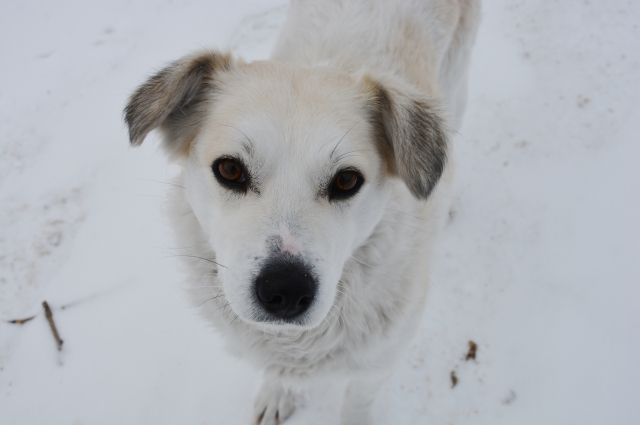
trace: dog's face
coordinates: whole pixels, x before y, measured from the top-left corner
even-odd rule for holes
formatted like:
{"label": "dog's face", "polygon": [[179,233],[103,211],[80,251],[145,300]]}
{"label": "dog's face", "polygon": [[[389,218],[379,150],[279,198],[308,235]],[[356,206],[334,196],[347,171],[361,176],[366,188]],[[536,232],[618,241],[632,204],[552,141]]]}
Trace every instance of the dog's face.
{"label": "dog's face", "polygon": [[204,54],[183,59],[153,77],[133,95],[126,111],[132,143],[139,144],[151,129],[158,127],[164,130],[166,147],[183,158],[186,197],[219,264],[218,277],[226,300],[236,314],[246,322],[315,327],[326,317],[334,303],[345,265],[373,232],[380,221],[389,198],[389,187],[399,176],[416,197],[426,198],[441,174],[445,158],[445,138],[438,118],[431,109],[427,100],[372,81],[324,70],[299,69],[286,65],[266,62],[247,64],[235,63],[226,55]]}
{"label": "dog's face", "polygon": [[226,296],[233,310],[244,319],[255,321],[286,321],[312,326],[320,322],[331,308],[344,264],[369,235],[380,218],[386,198],[385,164],[371,141],[373,136],[363,106],[362,95],[351,79],[266,64],[254,64],[218,77],[220,89],[193,144],[185,176],[185,185],[189,201],[220,263],[219,276]]}

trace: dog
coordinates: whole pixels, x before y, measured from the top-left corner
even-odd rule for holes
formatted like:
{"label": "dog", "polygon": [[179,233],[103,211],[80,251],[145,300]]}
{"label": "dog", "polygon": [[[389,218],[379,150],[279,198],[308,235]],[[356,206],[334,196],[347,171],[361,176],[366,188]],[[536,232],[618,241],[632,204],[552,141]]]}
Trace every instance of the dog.
{"label": "dog", "polygon": [[430,259],[449,209],[453,171],[451,137],[460,126],[466,100],[468,64],[479,20],[479,0],[293,0],[271,59],[247,63],[227,53],[204,51],[179,59],[148,79],[132,95],[124,112],[132,146],[141,144],[150,131],[160,129],[167,152],[182,166],[178,189],[172,195],[172,223],[179,245],[192,247],[194,261],[188,261],[188,280],[193,286],[194,302],[225,336],[232,349],[264,369],[264,381],[255,403],[255,423],[265,425],[285,422],[294,411],[301,394],[323,379],[348,379],[341,410],[342,423],[363,425],[373,422],[371,407],[397,358],[410,341],[420,321],[429,281]]}

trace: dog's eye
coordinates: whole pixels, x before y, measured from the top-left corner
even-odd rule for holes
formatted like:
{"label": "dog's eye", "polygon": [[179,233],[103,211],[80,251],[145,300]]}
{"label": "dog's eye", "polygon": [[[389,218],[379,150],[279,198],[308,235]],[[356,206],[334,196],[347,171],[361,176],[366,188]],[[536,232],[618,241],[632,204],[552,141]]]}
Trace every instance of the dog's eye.
{"label": "dog's eye", "polygon": [[362,174],[353,169],[346,169],[338,172],[334,177],[330,185],[328,193],[330,200],[342,200],[351,197],[357,193],[364,181]]}
{"label": "dog's eye", "polygon": [[214,174],[220,184],[229,189],[244,192],[246,191],[249,179],[248,174],[244,165],[240,160],[228,157],[222,157],[214,161],[212,168]]}

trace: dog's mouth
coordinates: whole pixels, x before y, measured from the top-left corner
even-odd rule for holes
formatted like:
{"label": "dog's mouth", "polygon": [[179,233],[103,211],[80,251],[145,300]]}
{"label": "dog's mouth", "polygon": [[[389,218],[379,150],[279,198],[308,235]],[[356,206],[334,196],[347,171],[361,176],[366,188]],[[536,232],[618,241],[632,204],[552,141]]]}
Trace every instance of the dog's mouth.
{"label": "dog's mouth", "polygon": [[[321,325],[327,319],[338,300],[341,291],[336,291],[334,295],[322,291],[331,292],[314,281],[303,283],[297,282],[300,286],[293,286],[286,284],[296,280],[273,280],[269,276],[264,282],[251,288],[252,293],[238,298],[228,297],[226,291],[222,290],[221,301],[226,311],[226,320],[231,323],[238,322],[266,332],[295,331],[297,332],[314,329]],[[289,277],[297,277],[294,273]]]}

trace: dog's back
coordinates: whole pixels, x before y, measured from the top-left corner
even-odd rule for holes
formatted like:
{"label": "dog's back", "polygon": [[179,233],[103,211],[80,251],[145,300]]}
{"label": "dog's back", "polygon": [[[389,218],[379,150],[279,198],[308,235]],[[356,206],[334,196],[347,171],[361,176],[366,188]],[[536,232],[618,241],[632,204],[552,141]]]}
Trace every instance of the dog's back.
{"label": "dog's back", "polygon": [[451,127],[458,128],[464,108],[466,89],[466,71],[471,48],[477,27],[480,4],[479,0],[330,0],[319,2],[304,0],[294,0],[291,5],[288,18],[273,54],[274,59],[306,66],[327,66],[355,73],[362,72],[375,73],[379,76],[397,77],[417,87],[427,94],[439,98],[448,112]]}

